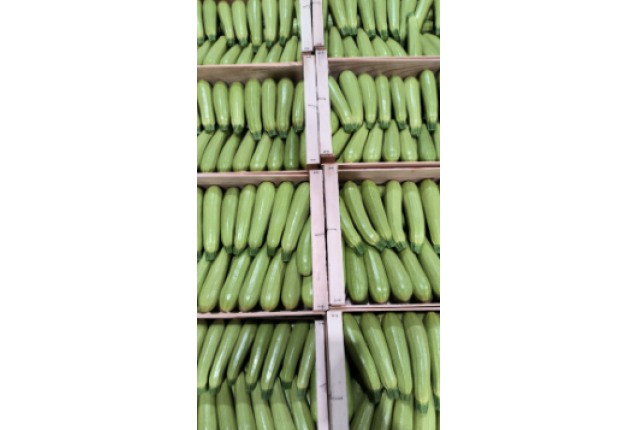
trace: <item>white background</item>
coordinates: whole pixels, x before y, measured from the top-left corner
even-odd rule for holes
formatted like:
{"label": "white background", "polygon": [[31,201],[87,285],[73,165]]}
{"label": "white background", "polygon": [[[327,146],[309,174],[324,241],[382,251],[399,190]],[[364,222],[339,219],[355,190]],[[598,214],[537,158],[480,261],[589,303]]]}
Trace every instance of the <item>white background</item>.
{"label": "white background", "polygon": [[[194,221],[194,136],[192,130],[195,95],[194,1],[130,2],[60,1],[3,2],[0,8],[1,71],[0,90],[0,384],[0,429],[195,429],[196,418],[193,300],[194,263],[191,250]],[[444,118],[443,229],[445,238],[443,328],[444,429],[636,429],[635,293],[636,289],[635,108],[634,15],[626,2],[477,2],[444,0],[442,114]]]}

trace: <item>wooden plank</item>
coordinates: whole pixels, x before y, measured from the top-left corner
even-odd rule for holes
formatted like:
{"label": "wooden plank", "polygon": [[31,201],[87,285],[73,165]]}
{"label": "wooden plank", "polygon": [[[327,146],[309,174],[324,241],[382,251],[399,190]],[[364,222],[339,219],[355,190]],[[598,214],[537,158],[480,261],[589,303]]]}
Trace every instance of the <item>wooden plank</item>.
{"label": "wooden plank", "polygon": [[210,313],[197,313],[197,319],[253,319],[257,318],[262,319],[313,319],[322,318],[325,313],[323,312],[315,312],[310,310],[298,311],[278,311],[268,312],[264,311],[250,312],[234,312],[224,313],[220,312]]}
{"label": "wooden plank", "polygon": [[306,162],[307,166],[320,164],[318,124],[318,110],[317,103],[315,57],[309,55],[303,57],[304,71],[305,123],[306,151]]}
{"label": "wooden plank", "polygon": [[301,8],[301,21],[300,30],[301,34],[300,41],[302,45],[302,52],[313,52],[312,17],[312,0],[301,0],[300,4]]}
{"label": "wooden plank", "polygon": [[323,173],[320,169],[311,171],[309,180],[310,184],[311,225],[312,245],[312,271],[313,293],[313,307],[314,311],[326,311],[328,308],[328,295],[325,234],[323,186]]}
{"label": "wooden plank", "polygon": [[347,393],[345,379],[345,354],[343,330],[342,313],[337,311],[329,311],[326,318],[327,322],[327,343],[326,341],[328,356],[328,394],[330,414],[330,426],[331,430],[349,430],[347,402]]}
{"label": "wooden plank", "polygon": [[322,320],[315,321],[316,355],[315,365],[316,373],[317,403],[317,416],[318,414],[317,430],[329,430],[329,417],[327,397],[327,369],[325,349],[325,344],[326,340],[325,335],[325,322]]}
{"label": "wooden plank", "polygon": [[411,76],[417,76],[424,70],[431,70],[437,73],[440,69],[440,56],[430,57],[377,57],[369,58],[365,57],[357,58],[329,58],[329,75],[336,78],[342,71],[349,70],[355,73],[357,76],[362,73],[367,73],[374,77],[380,74],[391,76],[395,75],[404,78]]}
{"label": "wooden plank", "polygon": [[322,0],[312,0],[313,16],[312,27],[313,25],[313,40],[315,48],[325,48],[324,32],[323,11]]}
{"label": "wooden plank", "polygon": [[197,187],[207,188],[212,185],[217,185],[224,189],[232,187],[242,187],[249,184],[257,185],[265,181],[269,181],[276,185],[288,180],[295,185],[309,180],[309,173],[306,171],[280,171],[278,172],[239,172],[217,173],[197,173]]}
{"label": "wooden plank", "polygon": [[319,138],[320,154],[333,154],[332,147],[330,113],[329,91],[328,84],[328,63],[327,52],[324,50],[316,50],[316,57],[317,92],[318,105],[319,125]]}
{"label": "wooden plank", "polygon": [[430,303],[411,303],[395,304],[391,303],[379,304],[374,303],[360,304],[353,304],[349,298],[346,301],[345,306],[339,308],[338,310],[344,312],[404,312],[440,311],[440,302]]}
{"label": "wooden plank", "polygon": [[395,180],[399,182],[410,181],[419,181],[425,179],[440,179],[440,168],[414,168],[412,169],[398,168],[392,169],[354,169],[339,171],[338,176],[341,183],[345,181],[353,181],[360,182],[367,179],[373,180],[377,184],[383,184],[390,180]]}
{"label": "wooden plank", "polygon": [[341,233],[339,203],[339,194],[338,167],[335,165],[324,165],[325,205],[327,237],[328,277],[329,300],[330,306],[343,306],[345,303],[345,298],[343,276],[343,259],[341,245]]}
{"label": "wooden plank", "polygon": [[440,168],[440,161],[436,162],[389,162],[367,163],[362,162],[360,163],[338,163],[338,167],[339,171],[365,169],[393,169],[400,168],[398,169],[411,168]]}
{"label": "wooden plank", "polygon": [[303,62],[294,62],[292,63],[276,63],[262,64],[232,65],[219,65],[197,66],[197,80],[206,80],[210,82],[222,81],[229,85],[234,82],[242,82],[244,85],[249,79],[254,78],[261,82],[268,78],[279,80],[286,77],[291,79],[295,83],[303,79]]}

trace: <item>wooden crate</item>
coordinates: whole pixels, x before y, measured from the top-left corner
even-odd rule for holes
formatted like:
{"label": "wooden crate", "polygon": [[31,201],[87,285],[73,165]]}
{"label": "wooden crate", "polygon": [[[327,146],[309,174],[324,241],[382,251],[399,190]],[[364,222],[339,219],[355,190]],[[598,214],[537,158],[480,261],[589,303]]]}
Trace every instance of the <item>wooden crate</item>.
{"label": "wooden crate", "polygon": [[339,201],[339,185],[347,181],[361,182],[368,179],[382,185],[390,180],[395,180],[399,182],[410,181],[420,181],[427,178],[439,180],[440,176],[440,168],[395,168],[391,169],[383,168],[371,169],[367,168],[340,170],[340,165],[324,165],[324,187],[327,235],[328,271],[329,280],[328,287],[330,308],[335,307],[339,309],[356,309],[361,308],[362,311],[399,309],[427,309],[437,307],[440,303],[423,304],[419,303],[399,304],[377,304],[373,303],[361,304],[354,304],[347,298],[344,290],[343,269],[343,258],[342,254]]}
{"label": "wooden crate", "polygon": [[[300,0],[301,11],[300,23],[299,21],[300,27],[299,42],[301,43],[302,53],[309,53],[313,51],[312,32],[313,25],[312,24],[312,10],[311,0]],[[230,5],[235,1],[242,1],[247,4],[247,0],[226,0]],[[296,12],[293,8],[293,18],[296,17]],[[279,21],[277,21],[277,25],[279,25]],[[222,34],[220,30],[217,32]],[[218,3],[218,0],[215,1]],[[249,25],[248,30],[249,32]]]}
{"label": "wooden crate", "polygon": [[254,318],[263,317],[264,314],[285,316],[289,314],[294,315],[305,315],[310,316],[324,313],[328,308],[327,273],[325,262],[326,249],[325,242],[324,203],[323,192],[323,173],[320,169],[311,171],[275,172],[204,173],[197,173],[197,186],[205,189],[212,185],[216,185],[224,189],[235,187],[241,188],[249,184],[257,186],[261,183],[267,181],[277,185],[285,181],[291,181],[295,186],[302,182],[310,182],[310,208],[311,216],[313,296],[313,309],[300,311],[279,311],[267,312],[258,310],[254,312],[244,313],[237,312],[225,313],[214,313],[198,314],[198,318],[231,318],[240,316],[244,318]]}
{"label": "wooden crate", "polygon": [[[346,356],[344,343],[343,324],[343,312],[372,312],[419,311],[415,309],[361,309],[330,311],[326,315],[327,327],[327,373],[330,427],[331,430],[349,430],[345,368],[345,364]],[[439,306],[419,310],[422,311],[440,311]]]}
{"label": "wooden crate", "polygon": [[[340,73],[347,70],[351,71],[356,75],[367,73],[373,78],[380,74],[391,76],[399,76],[403,79],[410,76],[417,76],[424,70],[431,70],[437,73],[440,69],[440,57],[385,57],[363,58],[328,58],[326,50],[316,50],[317,91],[319,102],[319,145],[322,162],[326,164],[335,163],[335,158],[332,147],[328,77],[331,76],[337,80]],[[388,165],[384,167],[400,166],[404,163],[374,163],[374,165]],[[429,166],[423,165],[417,167],[439,167],[439,164]],[[368,167],[368,163],[352,163]]]}
{"label": "wooden crate", "polygon": [[327,0],[312,0],[312,30],[314,49],[325,49],[324,30],[325,32],[323,17],[323,1],[329,1]]}
{"label": "wooden crate", "polygon": [[281,63],[246,65],[227,65],[197,66],[197,80],[208,80],[211,84],[217,81],[222,81],[229,85],[235,82],[240,82],[245,85],[252,77],[262,83],[266,78],[271,78],[278,82],[281,78],[290,78],[295,84],[302,80],[304,81],[305,99],[305,125],[306,147],[306,163],[308,169],[317,168],[320,164],[318,128],[318,115],[316,103],[316,77],[315,58],[311,55],[304,55],[303,62],[293,63]]}
{"label": "wooden crate", "polygon": [[[311,318],[301,317],[294,315],[282,317],[279,313],[269,313],[263,312],[264,315],[255,316],[255,318],[261,318],[271,320],[287,320],[306,321],[310,319],[314,321],[315,330],[316,358],[315,364],[316,374],[317,396],[317,409],[318,421],[316,425],[317,430],[329,430],[329,418],[327,394],[328,386],[327,379],[326,342],[325,317],[325,313],[310,315]],[[235,319],[254,318],[244,314],[239,315],[231,315],[231,318],[225,318],[225,315],[210,316],[205,319]]]}

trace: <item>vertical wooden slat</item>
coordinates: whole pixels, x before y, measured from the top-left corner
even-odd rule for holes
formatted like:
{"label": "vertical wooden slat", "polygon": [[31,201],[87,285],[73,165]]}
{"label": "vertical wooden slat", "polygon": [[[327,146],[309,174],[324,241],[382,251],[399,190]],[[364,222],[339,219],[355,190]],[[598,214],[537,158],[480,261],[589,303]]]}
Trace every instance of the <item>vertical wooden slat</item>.
{"label": "vertical wooden slat", "polygon": [[333,155],[331,134],[330,113],[330,107],[328,81],[328,72],[329,74],[327,51],[323,50],[317,50],[315,54],[316,56],[317,95],[318,101],[319,127],[319,142],[321,155]]}
{"label": "vertical wooden slat", "polygon": [[313,10],[312,11],[313,18],[312,22],[313,32],[313,40],[315,48],[325,48],[324,34],[323,9],[322,2],[327,0],[312,0],[312,6]]}
{"label": "vertical wooden slat", "polygon": [[329,418],[327,396],[328,391],[327,386],[327,372],[325,348],[326,337],[325,336],[325,324],[323,320],[319,320],[315,322],[316,354],[316,359],[315,363],[316,373],[317,403],[317,416],[318,414],[317,430],[329,430]]}
{"label": "vertical wooden slat", "polygon": [[345,353],[343,332],[342,313],[337,311],[329,311],[326,318],[327,320],[328,382],[328,393],[330,413],[330,426],[331,430],[349,430],[347,403],[347,396],[345,378]]}
{"label": "vertical wooden slat", "polygon": [[326,260],[325,226],[324,217],[323,176],[322,170],[313,170],[309,172],[310,180],[311,229],[312,241],[312,271],[313,293],[313,307],[314,311],[326,311],[328,308],[328,290]]}
{"label": "vertical wooden slat", "polygon": [[301,12],[301,36],[302,52],[311,52],[314,50],[313,46],[312,35],[312,7],[311,0],[300,0]]}
{"label": "vertical wooden slat", "polygon": [[305,113],[306,158],[307,165],[316,165],[320,164],[318,124],[318,116],[316,84],[316,79],[315,56],[308,55],[303,57],[304,79]]}
{"label": "vertical wooden slat", "polygon": [[328,277],[329,302],[330,306],[344,306],[346,302],[344,287],[343,270],[343,260],[341,244],[341,228],[340,223],[338,169],[337,165],[324,165],[325,205],[327,237]]}

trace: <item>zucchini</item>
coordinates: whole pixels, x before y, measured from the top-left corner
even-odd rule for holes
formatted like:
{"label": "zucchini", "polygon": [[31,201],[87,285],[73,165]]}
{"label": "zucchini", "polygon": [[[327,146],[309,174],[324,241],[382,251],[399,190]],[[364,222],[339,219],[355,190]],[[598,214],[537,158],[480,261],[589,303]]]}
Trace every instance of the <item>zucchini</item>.
{"label": "zucchini", "polygon": [[237,430],[237,425],[232,392],[231,391],[226,381],[224,381],[222,385],[219,393],[216,397],[216,406],[219,425],[219,429],[228,430]]}
{"label": "zucchini", "polygon": [[214,0],[203,0],[203,20],[204,30],[205,34],[209,41],[215,41],[217,37],[217,15],[216,4]]}
{"label": "zucchini", "polygon": [[286,41],[290,38],[292,30],[293,2],[293,0],[278,0],[280,22],[279,35],[279,44],[282,46],[286,45]]}
{"label": "zucchini", "polygon": [[363,73],[358,76],[358,82],[361,93],[365,122],[367,128],[371,130],[374,126],[376,122],[378,107],[378,100],[375,83],[369,74]]}
{"label": "zucchini", "polygon": [[331,133],[332,137],[340,128],[340,123],[338,117],[334,112],[333,110],[330,110],[330,117]]}
{"label": "zucchini", "polygon": [[405,129],[407,120],[406,99],[405,86],[403,80],[398,76],[392,76],[390,79],[390,89],[395,120],[396,120],[399,130]]}
{"label": "zucchini", "polygon": [[292,253],[296,248],[299,237],[304,224],[309,216],[310,210],[310,187],[308,181],[298,185],[294,193],[289,209],[281,242],[282,254],[282,260],[286,262],[290,261]]}
{"label": "zucchini", "polygon": [[291,129],[289,134],[285,143],[283,161],[283,166],[284,170],[289,171],[299,170],[299,162],[300,144],[298,136],[294,130],[295,129]]}
{"label": "zucchini", "polygon": [[[440,36],[440,0],[434,0],[434,7],[435,27],[435,34],[436,36]],[[438,422],[438,426],[439,428],[439,424]]]}
{"label": "zucchini", "polygon": [[420,183],[419,188],[426,220],[429,228],[431,240],[435,253],[440,254],[440,191],[437,184],[430,179],[425,179]]}
{"label": "zucchini", "polygon": [[225,326],[225,321],[220,319],[214,321],[208,328],[203,344],[197,367],[197,392],[199,395],[208,391],[208,377],[213,360],[218,346],[219,346]]}
{"label": "zucchini", "polygon": [[433,134],[433,139],[437,156],[437,161],[441,161],[440,150],[440,123],[436,123],[436,128]]}
{"label": "zucchini", "polygon": [[356,303],[365,303],[368,299],[368,284],[366,271],[363,256],[356,254],[350,247],[346,247],[345,252],[346,275],[348,276],[347,283],[347,292],[351,300]]}
{"label": "zucchini", "polygon": [[201,348],[207,332],[208,326],[207,322],[204,320],[198,320],[197,323],[197,358],[199,361],[199,357],[201,350]]}
{"label": "zucchini", "polygon": [[364,148],[369,134],[369,130],[365,127],[361,127],[353,134],[347,146],[342,154],[345,163],[354,163],[358,162],[362,159],[363,155]]}
{"label": "zucchini", "polygon": [[232,170],[235,172],[240,172],[247,171],[249,167],[250,162],[256,143],[254,139],[250,133],[245,133],[241,142],[234,156],[232,164]]}
{"label": "zucchini", "polygon": [[394,240],[396,243],[396,250],[399,252],[408,247],[407,240],[403,229],[402,216],[402,210],[403,202],[401,185],[396,181],[392,180],[386,184],[386,189],[384,206],[387,212],[387,218]]}
{"label": "zucchini", "polygon": [[[426,415],[418,412],[414,413],[414,430],[436,430],[436,422],[439,421],[439,411],[436,411],[434,407],[428,408]],[[430,385],[430,398],[433,398],[433,393],[431,389],[431,383]]]}
{"label": "zucchini", "polygon": [[[277,378],[290,335],[291,328],[289,323],[285,322],[281,322],[276,324],[264,363],[261,378],[262,399],[269,401],[273,394],[273,389],[275,386],[275,379],[280,390],[280,385]],[[272,401],[277,401],[276,396]]]}
{"label": "zucchini", "polygon": [[396,374],[397,381],[400,399],[404,401],[410,401],[412,395],[413,385],[410,356],[403,324],[396,314],[392,313],[385,313],[382,322],[382,327],[391,357],[391,361]]}
{"label": "zucchini", "polygon": [[399,393],[397,383],[396,375],[393,368],[386,340],[377,317],[373,313],[367,312],[362,314],[361,319],[360,327],[375,363],[382,384],[387,391],[389,397],[393,399],[397,398]]}
{"label": "zucchini", "polygon": [[241,312],[246,312],[250,311],[255,307],[259,300],[263,283],[271,260],[267,254],[267,249],[264,245],[252,261],[248,272],[243,282],[239,296],[239,308]]}
{"label": "zucchini", "polygon": [[426,230],[424,214],[420,196],[418,189],[413,182],[406,181],[402,185],[404,210],[409,231],[409,238],[411,245],[411,250],[417,254],[421,252],[425,240]]}
{"label": "zucchini", "polygon": [[401,151],[400,142],[400,135],[396,121],[392,119],[387,130],[384,135],[384,139],[382,153],[382,157],[384,161],[391,162],[396,162],[400,160]]}
{"label": "zucchini", "polygon": [[425,272],[433,290],[434,294],[437,298],[440,298],[440,259],[427,239],[425,239],[423,244],[422,251],[418,256],[419,261]]}
{"label": "zucchini", "polygon": [[373,302],[382,304],[387,302],[389,299],[390,291],[388,278],[380,253],[374,248],[369,246],[365,246],[364,261],[368,282],[368,290]]}
{"label": "zucchini", "polygon": [[212,265],[202,286],[201,291],[198,295],[198,311],[203,313],[210,312],[216,307],[222,287],[224,284],[228,267],[230,256],[225,249],[221,249]]}
{"label": "zucchini", "polygon": [[299,364],[298,373],[297,371],[298,377],[296,384],[297,392],[299,397],[304,397],[305,395],[311,378],[315,378],[315,369],[316,347],[315,328],[314,324],[310,324],[304,340],[303,348]]}
{"label": "zucchini", "polygon": [[272,140],[266,133],[258,143],[254,153],[250,162],[250,171],[255,172],[260,172],[265,170],[267,166],[267,162],[272,145]]}
{"label": "zucchini", "polygon": [[421,131],[418,138],[418,155],[419,161],[433,162],[438,159],[433,141],[431,136],[427,128],[426,124],[421,125]]}
{"label": "zucchini", "polygon": [[264,401],[261,397],[261,390],[257,383],[255,389],[251,393],[252,404],[256,423],[256,428],[259,430],[275,430],[274,422],[270,408],[267,401]]}
{"label": "zucchini", "polygon": [[[290,337],[285,350],[282,368],[280,375],[282,388],[286,390],[292,387],[292,382],[295,376],[299,362],[310,327],[309,322],[296,322],[292,329]],[[294,389],[296,391],[297,384],[295,382]],[[292,396],[293,400],[296,396]]]}
{"label": "zucchini", "polygon": [[275,186],[270,182],[262,182],[257,189],[253,215],[251,222],[248,243],[250,256],[256,256],[263,244],[265,233],[269,223],[275,196]]}
{"label": "zucchini", "polygon": [[240,372],[242,380],[240,385],[243,385],[243,389],[245,390],[245,376],[242,371],[244,362],[251,347],[257,331],[258,324],[252,321],[246,321],[242,326],[232,352],[230,362],[228,363],[227,374],[228,383],[231,387],[235,385]]}
{"label": "zucchini", "polygon": [[360,28],[357,30],[356,43],[362,57],[375,57],[376,55],[372,44],[367,34]]}
{"label": "zucchini", "polygon": [[382,239],[387,242],[387,247],[394,247],[395,245],[389,225],[379,190],[374,182],[370,180],[365,180],[362,184],[361,189],[362,197],[365,208],[374,227]]}
{"label": "zucchini", "polygon": [[208,391],[198,396],[197,421],[197,430],[217,430],[217,416],[216,411],[215,400]]}
{"label": "zucchini", "polygon": [[206,148],[211,139],[214,135],[214,132],[210,134],[206,132],[200,133],[197,137],[197,171],[200,171],[200,167],[202,158]]}
{"label": "zucchini", "polygon": [[210,132],[214,131],[216,127],[213,102],[212,91],[209,82],[200,79],[197,83],[197,100],[203,128],[207,131]]}
{"label": "zucchini", "polygon": [[435,76],[431,70],[425,70],[420,75],[420,87],[422,92],[423,102],[425,110],[425,116],[428,128],[428,130],[432,131],[436,130],[436,124],[438,123],[439,105],[438,94]]}
{"label": "zucchini", "polygon": [[404,49],[398,42],[391,38],[387,38],[389,39],[386,42],[388,48],[393,56],[398,57],[406,57],[409,55],[408,54]]}
{"label": "zucchini", "polygon": [[407,40],[408,52],[409,56],[422,56],[422,47],[420,38],[419,27],[417,27],[417,21],[415,16],[411,14],[411,16],[407,18]]}
{"label": "zucchini", "polygon": [[380,129],[386,130],[389,128],[391,119],[391,97],[389,83],[387,77],[383,75],[379,75],[375,77],[376,91],[378,99],[378,118]]}
{"label": "zucchini", "polygon": [[229,138],[225,143],[222,148],[217,161],[217,166],[216,168],[217,172],[230,172],[232,168],[233,161],[241,140],[241,136],[232,134]]}
{"label": "zucchini", "polygon": [[348,102],[335,79],[329,75],[328,79],[329,95],[332,108],[338,116],[342,126],[346,132],[352,132],[355,128],[351,111]]}
{"label": "zucchini", "polygon": [[245,376],[243,372],[238,377],[238,383],[234,391],[236,402],[236,410],[237,426],[238,430],[256,430],[256,425],[249,393],[245,390]]}
{"label": "zucchini", "polygon": [[[212,43],[208,40],[206,40],[197,50],[197,65],[202,65],[204,59],[206,55],[210,49],[212,45]],[[198,129],[199,131],[199,126]]]}
{"label": "zucchini", "polygon": [[415,138],[413,138],[408,128],[404,128],[399,134],[400,138],[399,140],[400,144],[400,157],[401,161],[406,162],[414,162],[418,161],[418,156],[417,143]]}
{"label": "zucchini", "polygon": [[400,19],[399,38],[395,38],[398,42],[404,45],[406,42],[408,32],[407,27],[408,17],[413,15],[415,11],[416,7],[416,0],[402,0],[400,3]]}
{"label": "zucchini", "polygon": [[358,0],[358,6],[360,14],[362,25],[367,34],[371,37],[376,37],[376,24],[374,16],[374,5],[371,0]]}
{"label": "zucchini", "polygon": [[343,326],[345,347],[347,354],[353,362],[359,373],[363,379],[365,386],[374,403],[378,403],[380,400],[382,388],[376,368],[375,364],[361,331],[353,316],[347,313],[343,313]]}
{"label": "zucchini", "polygon": [[225,372],[229,360],[240,331],[241,329],[241,319],[232,319],[227,325],[216,353],[209,377],[209,390],[212,395],[217,395],[221,389],[221,385],[224,380]]}
{"label": "zucchini", "polygon": [[235,134],[242,133],[245,127],[244,102],[245,98],[244,93],[244,88],[242,82],[235,82],[231,84],[229,93],[230,111],[231,123]]}
{"label": "zucchini", "polygon": [[278,136],[272,141],[272,146],[268,155],[268,160],[267,165],[268,171],[278,171],[282,170],[284,155],[284,144],[282,140]]}
{"label": "zucchini", "polygon": [[278,15],[277,4],[276,0],[262,0],[262,5],[264,29],[263,33],[264,35],[264,40],[267,48],[271,48],[277,40],[278,19]]}
{"label": "zucchini", "polygon": [[363,101],[360,87],[357,79],[353,72],[349,71],[343,71],[339,76],[339,84],[340,88],[344,94],[352,116],[352,122],[354,125],[354,131],[359,129],[362,126],[364,117],[363,110]]}
{"label": "zucchini", "polygon": [[251,42],[246,47],[241,50],[241,52],[236,61],[235,64],[251,64],[252,61],[254,56],[254,50]]}
{"label": "zucchini", "polygon": [[369,219],[364,207],[361,195],[355,183],[348,181],[343,188],[343,198],[349,213],[351,216],[358,232],[362,235],[363,240],[377,249],[381,252],[387,245],[387,244],[374,229]]}
{"label": "zucchini", "polygon": [[304,82],[300,81],[296,86],[294,94],[292,114],[292,125],[296,133],[300,133],[304,128],[305,115],[304,108],[305,107],[304,100]]}
{"label": "zucchini", "polygon": [[361,57],[360,53],[356,44],[351,36],[346,36],[348,37],[343,38],[343,56],[348,58]]}
{"label": "zucchini", "polygon": [[344,128],[342,127],[333,135],[332,140],[333,151],[336,158],[340,157],[347,144],[352,136],[351,132],[346,132]]}
{"label": "zucchini", "polygon": [[329,6],[334,22],[340,31],[341,35],[346,36],[349,34],[348,20],[346,15],[345,8],[344,0],[328,0]]}
{"label": "zucchini", "polygon": [[350,374],[349,361],[346,357],[344,360],[345,366],[345,373],[346,393],[347,397],[348,417],[348,423],[350,423],[355,411],[354,402],[353,382]]}
{"label": "zucchini", "polygon": [[301,288],[302,300],[305,308],[313,309],[313,295],[312,276],[302,277],[302,284]]}
{"label": "zucchini", "polygon": [[231,9],[227,1],[223,0],[217,3],[217,10],[221,27],[221,30],[225,33],[225,37],[227,40],[227,46],[233,46],[235,41],[234,35],[233,26],[232,14]]}
{"label": "zucchini", "polygon": [[387,0],[387,12],[388,18],[389,32],[392,38],[397,41],[400,41],[400,0]]}
{"label": "zucchini", "polygon": [[259,0],[248,0],[247,3],[247,11],[246,11],[251,42],[255,51],[261,46],[263,39],[263,25],[261,1]]}
{"label": "zucchini", "polygon": [[311,215],[305,223],[299,239],[298,248],[297,246],[296,264],[298,267],[298,272],[303,276],[310,276],[312,273],[312,259],[311,236]]}
{"label": "zucchini", "polygon": [[246,10],[246,5],[244,1],[233,2],[231,7],[232,11],[232,15],[233,29],[238,40],[239,44],[242,48],[247,46],[248,42],[248,32]]}
{"label": "zucchini", "polygon": [[230,122],[229,117],[229,100],[228,87],[226,83],[222,81],[217,81],[213,87],[213,101],[217,124],[221,130],[228,130]]}
{"label": "zucchini", "polygon": [[434,0],[418,0],[414,13],[417,23],[417,27],[420,31],[426,19],[429,15],[429,13],[433,11],[432,5]]}
{"label": "zucchini", "polygon": [[254,57],[252,61],[252,64],[261,64],[266,62],[266,59],[268,55],[268,49],[266,45],[265,44],[261,44],[257,50]]}
{"label": "zucchini", "polygon": [[200,291],[202,287],[204,281],[209,271],[211,263],[208,259],[203,258],[197,262],[197,295],[199,296]]}
{"label": "zucchini", "polygon": [[221,58],[219,62],[219,65],[230,65],[235,64],[241,52],[241,47],[238,45],[234,45],[228,50],[226,52]]}
{"label": "zucchini", "polygon": [[236,255],[240,254],[245,248],[247,243],[251,222],[254,205],[256,198],[256,190],[253,184],[248,184],[240,192],[237,214],[233,247],[233,253]]}
{"label": "zucchini", "polygon": [[221,208],[221,239],[223,246],[227,253],[231,254],[233,250],[233,242],[235,223],[237,217],[237,213],[239,198],[239,189],[235,187],[227,189],[223,198]]}
{"label": "zucchini", "polygon": [[316,368],[312,372],[310,387],[310,405],[312,418],[315,424],[318,422],[318,414],[317,395],[316,372]]}
{"label": "zucchini", "polygon": [[280,299],[282,283],[285,269],[285,264],[281,259],[281,250],[279,249],[271,261],[261,289],[260,304],[263,310],[268,311],[272,311],[278,306]]}
{"label": "zucchini", "polygon": [[[277,86],[273,79],[268,78],[263,81],[261,89],[262,113],[263,129],[268,133],[270,137],[274,137],[278,134],[276,129],[277,123],[275,118],[276,110]],[[266,0],[270,2],[274,0]]]}
{"label": "zucchini", "polygon": [[388,396],[387,391],[383,391],[380,402],[376,407],[373,417],[372,421],[371,430],[391,430],[394,400]]}
{"label": "zucchini", "polygon": [[279,62],[284,63],[291,63],[296,61],[297,54],[298,38],[297,36],[293,36],[286,42],[280,57]]}
{"label": "zucchini", "polygon": [[202,61],[202,65],[218,65],[221,59],[226,52],[228,47],[227,43],[227,39],[225,36],[221,36],[220,38],[216,40],[212,46],[208,51],[204,57]]}
{"label": "zucchini", "polygon": [[[273,385],[272,391],[269,397],[271,397],[270,406],[272,411],[273,421],[276,425],[276,430],[295,430],[296,428],[292,417],[283,391],[279,379],[277,378]],[[264,396],[266,392],[262,391],[262,399]]]}
{"label": "zucchini", "polygon": [[364,398],[359,406],[353,419],[350,428],[352,430],[369,430],[371,427],[374,414],[374,404],[368,398]]}
{"label": "zucchini", "polygon": [[302,170],[306,170],[307,168],[307,143],[304,129],[301,133],[300,137],[299,152],[298,154],[299,158],[299,163]]}
{"label": "zucchini", "polygon": [[221,312],[231,312],[236,307],[241,287],[249,269],[251,259],[247,252],[242,252],[241,254],[233,257],[229,268],[227,277],[219,295],[219,308]]}
{"label": "zucchini", "polygon": [[215,259],[220,247],[220,210],[222,198],[222,190],[217,186],[210,186],[206,191],[203,197],[203,228],[202,233],[203,241],[203,245],[205,252],[205,259],[210,261]]}
{"label": "zucchini", "polygon": [[422,126],[421,100],[420,95],[420,86],[417,79],[413,77],[409,77],[404,80],[406,96],[406,104],[409,121],[409,127],[411,135],[417,138],[421,132]]}
{"label": "zucchini", "polygon": [[431,385],[436,410],[440,410],[440,315],[435,312],[427,312],[424,319],[424,323],[427,334],[431,364],[431,371],[432,381]]}
{"label": "zucchini", "polygon": [[290,128],[290,123],[294,90],[294,85],[289,78],[284,78],[279,81],[277,88],[276,107],[276,130],[281,138],[285,140],[287,137],[288,131]]}
{"label": "zucchini", "polygon": [[251,354],[246,367],[246,391],[251,392],[260,385],[258,383],[266,353],[271,340],[274,328],[273,323],[269,323],[261,322],[258,327],[254,342],[251,349]]}
{"label": "zucchini", "polygon": [[349,34],[352,35],[356,34],[356,29],[358,28],[357,19],[358,14],[357,13],[357,0],[344,0],[345,9],[347,21],[347,29]]}
{"label": "zucchini", "polygon": [[[214,172],[217,168],[218,161],[220,157],[220,153],[230,135],[228,131],[217,130],[212,136],[203,153],[201,159],[201,163],[198,169],[202,172]],[[207,134],[206,132],[201,134]]]}
{"label": "zucchini", "polygon": [[197,45],[199,46],[203,44],[205,39],[204,34],[204,26],[203,19],[202,2],[201,0],[197,0]]}
{"label": "zucchini", "polygon": [[[294,187],[291,182],[283,182],[278,187],[275,194],[272,214],[269,225],[267,239],[267,250],[269,256],[273,256],[279,246],[289,208],[294,194]],[[271,151],[271,153],[274,149],[274,145]]]}
{"label": "zucchini", "polygon": [[412,312],[406,312],[403,317],[403,321],[407,342],[409,347],[414,386],[413,393],[415,399],[417,412],[422,413],[426,413],[429,406],[430,376],[431,378],[430,366],[429,349],[427,335],[423,324],[418,316]]}
{"label": "zucchini", "polygon": [[392,55],[391,51],[386,43],[380,38],[374,38],[372,41],[372,45],[377,57],[391,57]]}
{"label": "zucchini", "polygon": [[394,403],[394,408],[392,422],[392,429],[411,430],[413,429],[413,417],[414,413],[412,400],[406,401],[400,400],[402,399],[397,399]]}
{"label": "zucchini", "polygon": [[[297,307],[301,297],[301,275],[299,274],[296,262],[296,250],[292,256],[292,261],[286,265],[283,285],[281,291],[281,301],[286,310],[292,310]],[[290,388],[286,386],[286,389]]]}
{"label": "zucchini", "polygon": [[378,124],[374,123],[373,127],[368,136],[367,141],[363,150],[363,162],[380,162],[382,155],[382,148],[384,136],[384,132],[383,131]]}
{"label": "zucchini", "polygon": [[400,260],[393,250],[387,248],[382,251],[381,256],[386,270],[389,283],[392,294],[395,299],[400,302],[408,302],[413,294],[413,286],[410,278],[405,268]]}

